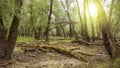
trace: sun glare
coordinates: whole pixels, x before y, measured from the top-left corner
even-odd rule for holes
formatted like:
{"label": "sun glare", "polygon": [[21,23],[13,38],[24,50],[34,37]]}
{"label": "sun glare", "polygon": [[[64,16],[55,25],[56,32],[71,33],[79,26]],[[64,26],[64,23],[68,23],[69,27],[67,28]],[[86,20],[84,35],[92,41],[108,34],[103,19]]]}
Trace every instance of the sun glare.
{"label": "sun glare", "polygon": [[90,12],[90,15],[94,17],[97,16],[97,8],[94,4],[90,4],[88,8]]}

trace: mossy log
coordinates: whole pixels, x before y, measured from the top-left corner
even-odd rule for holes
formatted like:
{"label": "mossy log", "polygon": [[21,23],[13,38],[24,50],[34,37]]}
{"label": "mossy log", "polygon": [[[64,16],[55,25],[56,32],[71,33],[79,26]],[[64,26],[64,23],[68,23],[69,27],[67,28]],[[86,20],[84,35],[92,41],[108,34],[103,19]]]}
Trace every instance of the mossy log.
{"label": "mossy log", "polygon": [[[32,46],[32,49],[30,45],[30,47],[28,46],[22,47],[24,51],[24,53],[28,52],[32,52],[39,51],[39,50],[45,52],[57,52],[65,55],[71,57],[73,57],[80,61],[87,62],[88,62],[87,59],[87,58],[82,57],[82,55],[85,56],[94,56],[94,55],[86,53],[81,52],[77,52],[73,49],[67,49],[64,47],[58,46],[44,45],[42,46]],[[26,50],[26,48],[27,48],[27,49]]]}
{"label": "mossy log", "polygon": [[65,55],[71,57],[73,57],[80,61],[87,62],[88,62],[87,59],[83,58],[80,54],[80,53],[75,52],[71,50],[66,49],[66,48],[55,46],[43,46],[39,47],[39,50],[41,50],[45,51],[45,49],[49,50],[53,50],[57,52]]}

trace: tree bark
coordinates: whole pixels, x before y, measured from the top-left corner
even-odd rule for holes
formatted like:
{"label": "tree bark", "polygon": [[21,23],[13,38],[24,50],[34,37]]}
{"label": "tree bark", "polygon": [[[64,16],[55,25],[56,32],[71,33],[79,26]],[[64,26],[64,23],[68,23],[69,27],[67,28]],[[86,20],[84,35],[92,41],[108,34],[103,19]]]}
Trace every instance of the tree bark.
{"label": "tree bark", "polygon": [[50,24],[52,12],[53,0],[50,0],[50,12],[48,17],[48,21],[46,30],[45,34],[46,32],[46,42],[49,42],[49,34]]}
{"label": "tree bark", "polygon": [[0,19],[0,59],[3,59],[5,54],[5,50],[6,42],[6,36],[4,27],[3,22],[3,20],[1,16]]}
{"label": "tree bark", "polygon": [[[17,41],[17,36],[18,36],[18,26],[19,26],[19,22],[20,22],[19,18],[16,15],[14,15],[13,20],[11,26],[10,26],[9,35],[8,35],[7,44],[6,44],[6,48],[5,48],[5,55],[4,55],[4,58],[5,60],[9,60],[12,59],[12,54],[13,54],[13,51],[16,44],[16,41]],[[17,9],[15,11],[18,14],[18,13],[21,13],[21,7],[23,3],[22,3],[22,0],[17,0],[15,1],[16,6],[19,6],[20,10]],[[18,8],[18,7],[17,7]]]}
{"label": "tree bark", "polygon": [[6,51],[5,55],[5,59],[11,59],[12,57],[13,52],[16,42],[18,34],[18,31],[19,21],[18,17],[14,16],[13,21],[11,25],[9,34],[7,42]]}

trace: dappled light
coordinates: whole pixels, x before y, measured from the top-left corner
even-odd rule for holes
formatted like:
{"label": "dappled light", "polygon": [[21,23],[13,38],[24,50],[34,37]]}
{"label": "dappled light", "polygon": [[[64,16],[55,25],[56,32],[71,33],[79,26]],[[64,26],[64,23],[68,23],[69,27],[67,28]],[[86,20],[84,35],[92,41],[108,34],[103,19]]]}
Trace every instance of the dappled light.
{"label": "dappled light", "polygon": [[0,0],[0,68],[120,68],[120,0]]}

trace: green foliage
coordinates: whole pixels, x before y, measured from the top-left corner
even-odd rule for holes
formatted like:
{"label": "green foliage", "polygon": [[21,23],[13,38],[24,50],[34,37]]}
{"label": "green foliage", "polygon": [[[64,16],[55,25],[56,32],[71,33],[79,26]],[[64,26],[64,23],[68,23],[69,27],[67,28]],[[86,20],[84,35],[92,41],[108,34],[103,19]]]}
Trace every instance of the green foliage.
{"label": "green foliage", "polygon": [[120,58],[116,58],[113,62],[113,64],[112,68],[120,68]]}
{"label": "green foliage", "polygon": [[15,1],[13,0],[9,1],[11,0],[0,0],[0,17],[4,18],[3,19],[4,24],[5,28],[5,29],[9,29],[12,19],[12,17],[14,13],[15,5]]}
{"label": "green foliage", "polygon": [[22,17],[20,25],[19,30],[22,30],[21,27],[24,27],[22,28],[31,30],[34,28],[40,28],[38,27],[42,28],[42,31],[46,28],[47,20],[48,17],[47,14],[49,10],[49,4],[48,6],[49,1],[47,0],[32,0],[28,1],[24,1],[24,4],[22,9],[22,13],[21,17],[22,15],[21,19]]}
{"label": "green foliage", "polygon": [[1,8],[0,12],[2,12],[0,14],[4,15],[7,11],[7,14],[9,12],[10,13],[14,11],[14,9],[15,1],[13,0],[9,1],[11,0],[0,0],[0,10]]}
{"label": "green foliage", "polygon": [[61,4],[58,0],[55,0],[53,4],[53,9],[54,7],[53,12],[53,13],[57,19],[62,20],[66,17],[65,14],[65,12],[62,5]]}

